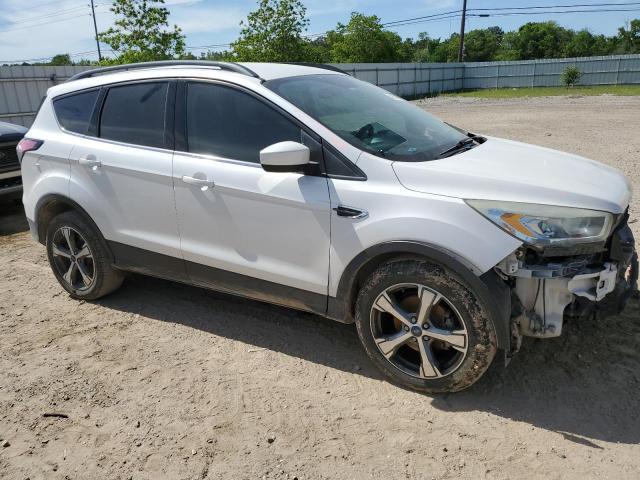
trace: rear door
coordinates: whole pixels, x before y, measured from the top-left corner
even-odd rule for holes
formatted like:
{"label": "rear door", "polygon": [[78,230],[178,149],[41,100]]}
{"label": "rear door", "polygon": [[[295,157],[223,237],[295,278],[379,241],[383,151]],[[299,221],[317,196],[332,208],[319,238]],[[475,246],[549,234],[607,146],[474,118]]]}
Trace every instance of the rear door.
{"label": "rear door", "polygon": [[172,169],[173,103],[175,96],[175,83],[164,80],[154,80],[106,87],[102,89],[92,124],[93,131],[76,139],[70,158],[71,162],[70,196],[87,210],[109,242],[118,263],[133,269],[172,277],[185,278],[180,249],[173,195]]}
{"label": "rear door", "polygon": [[211,82],[193,82],[179,84],[176,104],[176,151],[174,159],[174,184],[182,250],[191,280],[197,283],[307,310],[324,311],[326,303],[329,257],[330,225],[330,210],[327,178],[312,170],[302,173],[264,171],[259,162],[259,151],[269,145],[287,140],[307,143],[316,161],[321,153],[320,144],[283,112],[254,94],[234,86]]}

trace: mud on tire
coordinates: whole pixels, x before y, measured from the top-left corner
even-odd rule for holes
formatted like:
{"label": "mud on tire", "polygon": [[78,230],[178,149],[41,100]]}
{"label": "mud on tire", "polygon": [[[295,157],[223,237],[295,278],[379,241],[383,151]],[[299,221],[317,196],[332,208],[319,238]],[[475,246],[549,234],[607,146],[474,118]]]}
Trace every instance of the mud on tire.
{"label": "mud on tire", "polygon": [[[355,317],[358,334],[368,355],[385,376],[400,385],[413,390],[429,393],[455,392],[469,387],[481,377],[492,363],[497,350],[495,328],[488,309],[460,276],[437,264],[417,259],[394,260],[382,265],[369,276],[360,291],[357,299]],[[433,308],[421,316],[431,318],[421,334],[407,319],[415,323],[416,317],[420,317],[420,298],[417,302],[411,298],[412,290],[429,293],[424,298],[437,298],[432,301]],[[387,345],[385,338],[400,339],[415,331],[416,338],[411,337],[389,357],[388,351],[378,345]],[[399,322],[395,316],[379,310],[381,304],[388,305],[392,295],[399,309],[395,311],[406,319]],[[456,340],[451,344],[427,336],[430,327],[433,335]],[[422,360],[426,357],[431,359],[436,368],[431,370]],[[383,323],[385,328],[393,330],[388,336],[379,332]],[[442,372],[434,351],[447,361],[441,363]],[[456,338],[443,336],[447,332],[460,334]],[[449,330],[444,326],[437,322],[448,321]],[[417,359],[417,372],[410,359]],[[418,314],[411,314],[412,308],[404,308],[413,305]],[[426,342],[426,350],[422,350],[421,339]],[[461,337],[463,330],[466,338],[463,344]],[[435,350],[435,341],[442,349]],[[436,319],[437,307],[441,312]],[[457,319],[450,320],[455,314]],[[395,310],[391,306],[386,310]]]}

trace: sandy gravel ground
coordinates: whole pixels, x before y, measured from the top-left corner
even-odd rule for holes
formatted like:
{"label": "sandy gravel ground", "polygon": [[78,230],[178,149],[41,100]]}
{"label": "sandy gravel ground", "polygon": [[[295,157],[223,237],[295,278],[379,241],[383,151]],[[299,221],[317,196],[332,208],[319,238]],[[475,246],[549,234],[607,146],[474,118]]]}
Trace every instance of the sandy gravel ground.
{"label": "sandy gravel ground", "polygon": [[[31,241],[19,209],[3,206],[0,225],[0,479],[180,479],[257,478],[300,479],[582,478],[640,479],[640,310],[636,299],[624,314],[604,322],[592,321],[567,326],[561,338],[541,341],[526,339],[521,352],[504,372],[499,369],[462,394],[429,397],[403,390],[383,381],[364,355],[353,328],[313,316],[164,281],[132,276],[119,292],[97,303],[72,302],[50,274],[43,247]],[[424,104],[431,111],[470,130],[531,142],[579,153],[621,168],[640,189],[640,97],[591,97],[498,101],[435,99]],[[638,217],[637,199],[631,216]]]}

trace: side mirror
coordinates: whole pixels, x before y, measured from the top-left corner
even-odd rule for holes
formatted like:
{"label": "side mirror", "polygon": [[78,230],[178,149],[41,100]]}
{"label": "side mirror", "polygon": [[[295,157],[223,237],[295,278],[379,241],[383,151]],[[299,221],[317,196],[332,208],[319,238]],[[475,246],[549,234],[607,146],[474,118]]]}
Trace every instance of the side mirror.
{"label": "side mirror", "polygon": [[269,146],[260,151],[260,161],[262,166],[265,171],[276,172],[296,172],[309,163],[310,157],[310,149],[306,146],[300,143],[291,141],[284,141]]}

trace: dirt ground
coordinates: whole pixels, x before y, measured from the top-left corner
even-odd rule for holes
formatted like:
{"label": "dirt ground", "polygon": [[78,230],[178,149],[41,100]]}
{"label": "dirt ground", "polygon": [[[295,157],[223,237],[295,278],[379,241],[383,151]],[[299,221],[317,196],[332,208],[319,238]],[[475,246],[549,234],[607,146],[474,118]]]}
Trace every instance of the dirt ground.
{"label": "dirt ground", "polygon": [[[582,478],[640,479],[640,310],[635,299],[622,317],[567,325],[562,337],[550,340],[525,339],[522,350],[505,371],[497,369],[464,393],[430,397],[406,391],[385,382],[365,357],[354,328],[310,315],[156,279],[132,276],[118,293],[93,303],[71,301],[51,275],[42,246],[31,241],[21,209],[4,206],[0,225],[0,479],[199,479],[256,478],[301,479]],[[438,98],[423,103],[431,112],[472,131],[527,141],[582,154],[623,169],[640,192],[640,97],[590,97],[498,101]],[[632,220],[639,218],[638,199],[634,201]]]}

